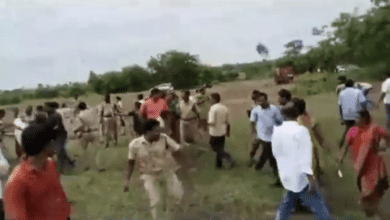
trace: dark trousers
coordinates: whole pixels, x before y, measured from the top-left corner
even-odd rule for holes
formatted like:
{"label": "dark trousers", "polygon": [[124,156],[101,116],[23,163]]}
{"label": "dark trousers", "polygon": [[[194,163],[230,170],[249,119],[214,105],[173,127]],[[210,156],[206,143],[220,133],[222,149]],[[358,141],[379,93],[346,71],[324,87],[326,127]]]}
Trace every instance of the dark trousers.
{"label": "dark trousers", "polygon": [[63,172],[65,167],[69,167],[73,168],[74,167],[74,163],[73,161],[68,154],[65,148],[65,146],[67,138],[65,135],[60,135],[62,136],[57,137],[55,141],[55,151],[57,156],[58,164],[58,170],[61,172]]}
{"label": "dark trousers", "polygon": [[344,123],[346,127],[344,133],[340,142],[339,148],[341,149],[344,144],[346,137],[347,134],[350,129],[351,128],[355,125],[355,121],[353,120],[345,120]]}
{"label": "dark trousers", "polygon": [[210,144],[214,152],[215,150],[216,154],[216,167],[218,168],[222,168],[223,163],[223,159],[225,159],[231,162],[233,161],[231,155],[225,151],[224,146],[225,148],[225,136],[215,137],[216,136],[211,136],[210,139]]}
{"label": "dark trousers", "polygon": [[257,171],[258,170],[261,170],[268,160],[272,168],[275,175],[277,175],[278,171],[277,164],[275,157],[273,155],[272,151],[272,147],[271,142],[268,142],[258,139],[254,144],[253,150],[251,152],[251,156],[252,158],[255,154],[255,153],[260,146],[261,145],[263,145],[263,150],[258,163],[256,166]]}
{"label": "dark trousers", "polygon": [[0,199],[0,220],[4,220],[5,218],[5,214],[4,210],[3,199]]}
{"label": "dark trousers", "polygon": [[390,104],[385,104],[386,116],[386,127],[389,132],[390,130]]}

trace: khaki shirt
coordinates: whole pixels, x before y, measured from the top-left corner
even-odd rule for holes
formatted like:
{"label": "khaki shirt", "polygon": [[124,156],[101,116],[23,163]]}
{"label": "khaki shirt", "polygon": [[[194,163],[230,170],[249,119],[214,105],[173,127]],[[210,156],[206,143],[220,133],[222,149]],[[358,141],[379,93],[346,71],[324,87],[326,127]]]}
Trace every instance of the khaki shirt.
{"label": "khaki shirt", "polygon": [[150,143],[142,136],[131,141],[129,145],[129,149],[128,160],[136,160],[138,163],[141,174],[152,174],[157,173],[163,171],[176,171],[179,167],[172,156],[172,152],[180,150],[180,145],[168,136],[164,134],[160,134],[159,140],[152,143]]}
{"label": "khaki shirt", "polygon": [[188,103],[185,103],[184,100],[181,100],[180,102],[180,106],[181,118],[184,119],[188,119],[195,118],[196,116],[195,112],[193,110],[194,105],[195,107],[195,102],[193,101],[188,101]]}

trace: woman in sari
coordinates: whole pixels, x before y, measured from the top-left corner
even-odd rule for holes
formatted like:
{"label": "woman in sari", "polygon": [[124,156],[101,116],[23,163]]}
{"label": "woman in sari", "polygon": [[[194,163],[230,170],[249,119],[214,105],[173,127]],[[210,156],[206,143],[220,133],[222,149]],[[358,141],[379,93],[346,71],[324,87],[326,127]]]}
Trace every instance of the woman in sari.
{"label": "woman in sari", "polygon": [[375,217],[378,219],[384,219],[383,213],[379,206],[385,191],[389,188],[386,166],[386,162],[384,156],[380,154],[381,149],[379,145],[381,139],[385,139],[388,148],[390,145],[390,137],[385,129],[372,122],[368,110],[359,112],[359,117],[357,120],[357,125],[351,128],[347,135],[347,146],[339,161],[341,164],[349,148],[351,149],[351,156],[354,169],[357,175],[357,183],[360,193],[360,202],[367,217]]}

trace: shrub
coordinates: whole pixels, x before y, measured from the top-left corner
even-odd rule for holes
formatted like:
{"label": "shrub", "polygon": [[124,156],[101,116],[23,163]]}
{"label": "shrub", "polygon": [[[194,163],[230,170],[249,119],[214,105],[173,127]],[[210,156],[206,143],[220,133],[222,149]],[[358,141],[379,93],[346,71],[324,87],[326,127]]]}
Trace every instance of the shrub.
{"label": "shrub", "polygon": [[336,74],[326,73],[317,73],[311,74],[307,73],[300,76],[297,83],[293,89],[290,91],[295,95],[301,96],[314,95],[330,92],[334,91],[337,86],[338,82]]}

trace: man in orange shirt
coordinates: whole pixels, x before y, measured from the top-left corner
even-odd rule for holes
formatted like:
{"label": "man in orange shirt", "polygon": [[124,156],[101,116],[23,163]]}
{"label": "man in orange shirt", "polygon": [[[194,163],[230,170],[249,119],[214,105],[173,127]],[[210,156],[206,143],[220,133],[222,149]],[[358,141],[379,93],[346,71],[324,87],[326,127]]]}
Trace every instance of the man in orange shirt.
{"label": "man in orange shirt", "polygon": [[166,110],[167,111],[169,110],[168,105],[166,100],[162,98],[162,94],[160,90],[156,88],[154,88],[151,92],[151,97],[144,102],[141,107],[141,113],[145,120],[146,119],[153,119],[157,120],[157,119],[160,115],[162,111]]}
{"label": "man in orange shirt", "polygon": [[48,158],[55,154],[54,143],[53,141],[56,137],[56,132],[54,131],[55,123],[50,123],[46,122],[42,124],[33,124],[24,129],[22,136],[22,141],[25,151],[28,156],[13,171],[5,188],[4,201],[4,209],[8,219],[27,220],[64,220],[69,219],[71,212],[71,205],[68,201],[65,193],[60,181],[60,174],[58,173],[55,160]]}

